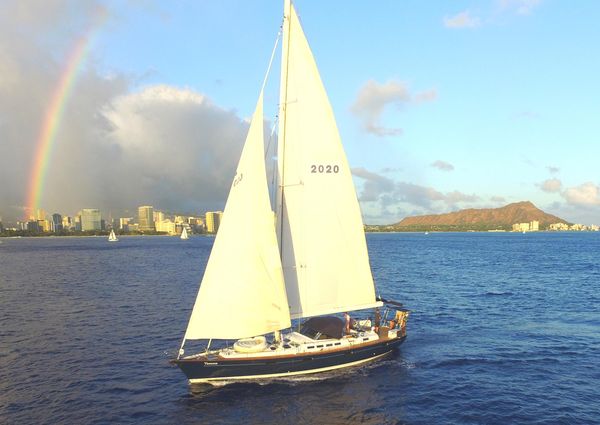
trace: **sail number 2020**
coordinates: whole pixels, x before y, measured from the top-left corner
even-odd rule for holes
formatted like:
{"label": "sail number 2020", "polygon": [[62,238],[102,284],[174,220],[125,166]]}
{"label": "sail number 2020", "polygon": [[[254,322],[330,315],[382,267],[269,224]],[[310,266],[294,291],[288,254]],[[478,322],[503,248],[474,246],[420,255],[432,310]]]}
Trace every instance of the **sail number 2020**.
{"label": "sail number 2020", "polygon": [[339,173],[340,169],[341,168],[337,165],[322,165],[324,164],[316,165],[314,164],[310,166],[311,172],[312,173]]}

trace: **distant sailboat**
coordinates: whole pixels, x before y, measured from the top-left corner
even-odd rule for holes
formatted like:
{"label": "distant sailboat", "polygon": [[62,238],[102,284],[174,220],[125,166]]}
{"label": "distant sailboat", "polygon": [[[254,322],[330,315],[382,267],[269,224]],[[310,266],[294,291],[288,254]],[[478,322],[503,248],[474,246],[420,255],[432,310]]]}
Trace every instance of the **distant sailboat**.
{"label": "distant sailboat", "polygon": [[110,236],[109,234],[108,241],[110,242],[114,242],[118,241],[118,238],[117,238],[115,233],[114,230],[111,229]]}
{"label": "distant sailboat", "polygon": [[[362,219],[350,168],[343,149],[331,107],[312,54],[291,1],[286,0],[284,11],[278,142],[278,189],[276,200],[275,227],[268,188],[264,155],[263,118],[263,94],[261,90],[214,244],[178,355],[172,362],[181,368],[191,383],[212,383],[216,381],[246,380],[316,373],[365,363],[389,355],[405,340],[408,312],[398,303],[377,297],[370,267]],[[375,308],[375,321],[364,320],[351,327],[350,315],[344,314],[344,320],[332,314]],[[207,341],[203,351],[185,355],[185,342],[194,340]],[[294,319],[302,321],[297,332],[290,328]],[[382,315],[379,309],[386,303],[397,311],[386,309]],[[234,340],[233,346],[224,343]]]}
{"label": "distant sailboat", "polygon": [[185,240],[189,239],[187,231],[185,227],[183,227],[183,229],[181,233],[180,239]]}

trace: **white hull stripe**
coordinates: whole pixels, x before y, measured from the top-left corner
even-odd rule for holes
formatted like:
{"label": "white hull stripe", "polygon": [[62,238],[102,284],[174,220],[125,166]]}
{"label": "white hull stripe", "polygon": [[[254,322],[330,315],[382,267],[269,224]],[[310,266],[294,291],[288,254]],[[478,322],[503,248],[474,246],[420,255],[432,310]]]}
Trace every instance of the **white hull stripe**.
{"label": "white hull stripe", "polygon": [[328,371],[357,365],[378,359],[389,354],[390,350],[388,352],[369,358],[339,365],[301,371],[280,373],[272,374],[250,375],[227,377],[192,379],[188,380],[190,384],[209,383],[212,381],[231,381],[246,380],[270,378],[309,374]]}

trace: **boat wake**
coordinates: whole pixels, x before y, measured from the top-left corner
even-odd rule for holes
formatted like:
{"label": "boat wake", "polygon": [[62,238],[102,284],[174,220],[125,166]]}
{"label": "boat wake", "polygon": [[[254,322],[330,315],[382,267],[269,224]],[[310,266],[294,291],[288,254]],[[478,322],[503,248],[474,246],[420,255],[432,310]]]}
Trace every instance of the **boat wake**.
{"label": "boat wake", "polygon": [[190,390],[193,395],[202,395],[220,389],[233,386],[238,386],[255,385],[259,386],[280,385],[293,386],[309,384],[318,382],[349,379],[366,376],[374,371],[393,368],[408,370],[417,367],[414,363],[402,358],[389,358],[389,359],[371,363],[346,369],[307,375],[292,376],[272,378],[245,380],[227,380],[213,381],[209,383],[194,384],[190,384]]}

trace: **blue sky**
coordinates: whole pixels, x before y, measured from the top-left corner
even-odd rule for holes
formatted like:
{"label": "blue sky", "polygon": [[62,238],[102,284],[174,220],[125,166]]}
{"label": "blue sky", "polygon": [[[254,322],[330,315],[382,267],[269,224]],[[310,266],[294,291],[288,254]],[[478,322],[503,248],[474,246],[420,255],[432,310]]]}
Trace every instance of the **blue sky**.
{"label": "blue sky", "polygon": [[[366,223],[394,223],[408,215],[446,212],[466,208],[499,207],[511,202],[529,200],[542,209],[573,222],[600,224],[600,175],[597,164],[600,157],[600,27],[596,21],[600,13],[600,3],[537,0],[437,1],[321,2],[297,0],[296,5],[335,112],[341,134],[354,175]],[[247,125],[244,121],[252,112],[281,20],[282,4],[277,1],[56,1],[51,4],[8,2],[18,13],[10,18],[27,30],[27,52],[0,48],[0,63],[34,64],[51,70],[37,76],[33,66],[30,73],[49,91],[69,50],[93,19],[95,6],[105,7],[110,20],[100,28],[90,58],[71,103],[78,113],[63,126],[49,174],[52,188],[44,197],[48,210],[99,206],[123,213],[141,203],[172,211],[222,207]],[[7,166],[1,178],[15,182],[15,190],[0,196],[0,214],[8,216],[20,206],[18,172]],[[160,172],[168,166],[149,155],[138,155],[149,143],[155,155],[179,157],[184,170]],[[116,158],[109,174],[95,170],[95,179],[74,182],[75,175],[89,174],[98,158]],[[0,128],[8,148],[22,152],[22,168],[27,168],[28,141],[21,137],[18,142]],[[267,117],[275,115],[277,96],[274,83],[265,100]],[[89,164],[85,168],[66,170],[62,162]],[[41,100],[31,109],[33,124],[43,107]],[[81,187],[68,196],[60,189],[67,185]],[[19,83],[15,96],[29,83],[4,81],[4,86]],[[6,45],[15,32],[0,30]],[[74,124],[86,110],[86,126]],[[0,113],[10,120],[8,104]],[[203,136],[200,151],[194,140]],[[90,135],[90,125],[100,128]],[[198,187],[212,184],[210,191]],[[84,126],[86,135],[76,133]]]}

